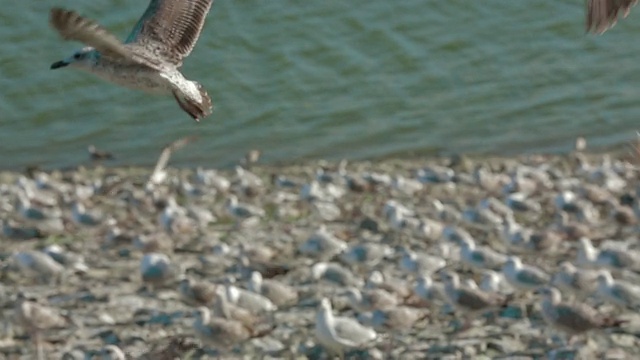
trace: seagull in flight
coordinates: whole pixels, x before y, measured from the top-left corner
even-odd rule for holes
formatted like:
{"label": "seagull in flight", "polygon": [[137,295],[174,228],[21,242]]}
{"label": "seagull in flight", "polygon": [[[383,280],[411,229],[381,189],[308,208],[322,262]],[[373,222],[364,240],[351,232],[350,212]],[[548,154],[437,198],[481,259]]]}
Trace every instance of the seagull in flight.
{"label": "seagull in flight", "polygon": [[587,4],[586,31],[601,34],[603,33],[615,25],[619,16],[626,17],[629,13],[631,8],[638,3],[638,0],[588,0]]}
{"label": "seagull in flight", "polygon": [[197,121],[211,114],[212,110],[212,102],[205,89],[198,82],[187,80],[179,70],[185,57],[189,55],[197,42],[213,0],[151,0],[146,10],[123,43],[104,28],[94,21],[81,16],[77,12],[55,7],[50,10],[50,24],[61,36],[64,40],[71,40],[83,43],[87,46],[75,52],[70,56],[51,65],[51,70],[69,66],[95,74],[105,80],[127,87],[157,94],[172,94],[182,109]]}

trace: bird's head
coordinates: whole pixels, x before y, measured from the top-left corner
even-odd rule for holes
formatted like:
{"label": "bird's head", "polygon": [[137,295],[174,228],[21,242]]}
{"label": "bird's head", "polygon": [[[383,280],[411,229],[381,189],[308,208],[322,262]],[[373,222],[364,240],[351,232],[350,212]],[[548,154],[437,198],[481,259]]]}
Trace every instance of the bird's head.
{"label": "bird's head", "polygon": [[91,47],[85,47],[75,52],[67,58],[56,62],[51,65],[50,69],[56,69],[64,67],[71,65],[75,67],[89,67],[94,61],[98,53]]}

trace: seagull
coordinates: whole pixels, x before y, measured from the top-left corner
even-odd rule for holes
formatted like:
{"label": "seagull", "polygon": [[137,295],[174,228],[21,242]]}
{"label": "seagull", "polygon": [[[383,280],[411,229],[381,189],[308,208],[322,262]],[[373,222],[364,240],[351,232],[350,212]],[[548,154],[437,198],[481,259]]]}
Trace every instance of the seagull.
{"label": "seagull", "polygon": [[631,283],[620,280],[614,280],[610,272],[604,269],[599,271],[597,279],[598,284],[597,289],[598,295],[604,299],[618,306],[625,307],[634,310],[638,310],[640,307],[640,287]]}
{"label": "seagull", "polygon": [[15,319],[31,337],[36,347],[37,353],[37,358],[41,360],[45,359],[42,344],[42,331],[46,329],[66,327],[71,322],[66,318],[57,313],[54,309],[37,303],[26,298],[23,293],[18,293],[17,298],[15,312]]}
{"label": "seagull", "polygon": [[250,290],[267,298],[277,306],[291,305],[297,303],[298,299],[298,293],[296,289],[290,286],[276,280],[264,279],[261,273],[257,271],[253,271],[250,278],[249,285]]}
{"label": "seagull", "polygon": [[230,349],[232,346],[250,339],[253,335],[250,330],[238,321],[219,318],[211,319],[210,309],[203,306],[196,309],[195,314],[195,319],[193,326],[195,332],[197,336],[204,344],[213,346],[217,348]]}
{"label": "seagull", "polygon": [[515,256],[511,256],[504,265],[502,270],[506,280],[516,289],[525,290],[536,290],[548,284],[550,280],[549,275],[542,270],[536,267],[528,265],[523,265],[520,259]]}
{"label": "seagull", "polygon": [[421,274],[425,274],[433,273],[443,268],[447,265],[446,260],[440,257],[431,255],[425,252],[416,252],[404,247],[399,247],[396,252],[400,254],[399,265],[400,269],[407,273]]}
{"label": "seagull", "polygon": [[148,180],[146,185],[147,189],[153,189],[154,185],[159,185],[166,179],[168,174],[166,168],[171,157],[172,153],[182,148],[188,144],[198,139],[198,137],[194,136],[189,136],[180,138],[165,146],[164,146],[153,170]]}
{"label": "seagull", "polygon": [[100,224],[101,220],[101,214],[96,211],[90,211],[86,209],[84,205],[80,202],[74,202],[72,208],[72,218],[75,223],[81,226],[93,227]]}
{"label": "seagull", "polygon": [[334,317],[329,299],[323,298],[320,303],[316,317],[315,334],[318,342],[330,352],[338,355],[340,359],[344,359],[344,348],[358,348],[376,339],[377,333],[372,329],[363,326],[354,319],[343,317]]}
{"label": "seagull", "polygon": [[212,110],[211,100],[205,89],[198,83],[186,79],[179,70],[184,58],[190,54],[196,43],[201,32],[207,15],[214,0],[151,0],[146,10],[124,43],[94,21],[83,17],[74,11],[53,7],[50,12],[50,24],[64,40],[72,40],[84,43],[87,47],[80,49],[67,58],[53,63],[50,69],[55,69],[70,66],[92,73],[106,80],[120,85],[153,93],[172,94],[182,109],[197,121],[209,115]]}
{"label": "seagull", "polygon": [[561,289],[570,291],[577,295],[578,299],[584,299],[591,295],[596,289],[597,283],[596,279],[598,275],[596,271],[593,270],[583,269],[578,270],[573,264],[567,261],[565,261],[560,264],[560,271],[553,275],[551,284]]}
{"label": "seagull", "polygon": [[456,308],[464,312],[468,313],[463,326],[462,330],[468,329],[471,325],[471,320],[474,314],[479,313],[504,306],[506,299],[500,295],[487,293],[476,287],[461,286],[458,274],[450,271],[443,271],[442,276],[444,284],[444,291],[448,302]]}
{"label": "seagull", "polygon": [[231,303],[246,309],[255,314],[260,313],[269,312],[277,310],[277,306],[268,298],[260,294],[256,293],[230,285],[225,285],[225,295],[227,300]]}
{"label": "seagull", "polygon": [[311,267],[311,275],[314,280],[318,280],[322,279],[342,286],[347,286],[362,287],[363,281],[350,270],[337,263],[331,262],[318,262]]}
{"label": "seagull", "polygon": [[633,251],[614,248],[606,248],[598,249],[593,246],[591,240],[585,237],[579,239],[579,246],[577,256],[577,263],[582,266],[600,268],[604,267],[609,269],[622,271],[626,269],[638,269],[638,259],[640,259],[640,254]]}
{"label": "seagull", "polygon": [[32,250],[28,251],[17,252],[12,256],[19,269],[25,274],[39,279],[40,282],[45,283],[50,283],[59,281],[64,269],[64,267],[53,259],[50,255],[39,251]]}
{"label": "seagull", "polygon": [[359,243],[349,247],[340,255],[340,259],[346,263],[353,265],[363,265],[372,266],[376,265],[385,258],[393,254],[393,250],[387,245],[374,243]]}
{"label": "seagull", "polygon": [[494,269],[498,269],[503,266],[507,259],[506,255],[499,253],[488,247],[477,247],[475,243],[472,239],[463,239],[460,244],[460,258],[463,263],[478,270]]}
{"label": "seagull", "polygon": [[178,270],[176,265],[173,264],[167,255],[160,253],[151,252],[144,255],[140,262],[140,270],[142,281],[152,287],[162,285],[175,276]]}
{"label": "seagull", "polygon": [[118,346],[111,344],[107,345],[105,345],[102,349],[100,353],[101,357],[101,359],[108,360],[126,360],[126,357],[124,353]]}
{"label": "seagull", "polygon": [[443,303],[449,301],[445,293],[444,286],[441,282],[434,282],[430,276],[426,275],[422,275],[417,278],[416,284],[414,288],[416,295],[422,299],[431,303],[438,302]]}
{"label": "seagull", "polygon": [[494,293],[499,293],[506,294],[512,292],[512,289],[510,285],[504,281],[504,275],[491,270],[484,270],[483,274],[479,288],[485,292]]}
{"label": "seagull", "polygon": [[317,230],[309,236],[307,240],[298,247],[301,254],[315,256],[322,255],[326,257],[330,257],[347,249],[347,243],[337,237],[327,229],[326,224],[321,224]]}
{"label": "seagull", "polygon": [[185,277],[180,280],[178,287],[178,291],[183,301],[191,305],[204,306],[211,304],[216,296],[216,285],[206,282],[198,282],[189,278]]}
{"label": "seagull", "polygon": [[364,292],[362,292],[358,289],[354,287],[347,288],[346,296],[348,297],[351,308],[359,312],[364,312],[382,309],[395,308],[398,304],[397,298],[392,294],[382,289],[377,288],[368,290]]}
{"label": "seagull", "polygon": [[540,292],[544,295],[541,305],[543,319],[550,325],[572,336],[587,332],[591,330],[618,327],[626,321],[622,320],[606,317],[597,312],[595,309],[583,303],[577,304],[571,304],[561,301],[561,293],[557,288],[542,288]]}
{"label": "seagull", "polygon": [[616,24],[620,12],[624,18],[629,14],[631,7],[637,4],[639,0],[588,0],[587,5],[586,31],[601,34],[608,30],[610,28]]}
{"label": "seagull", "polygon": [[429,313],[423,309],[404,306],[399,306],[386,309],[378,309],[358,314],[357,318],[360,323],[366,326],[371,327],[380,332],[399,330],[410,330],[416,322],[420,321],[426,318]]}
{"label": "seagull", "polygon": [[240,203],[239,204],[238,199],[234,194],[230,194],[225,202],[225,206],[228,213],[239,221],[245,220],[249,218],[256,217],[260,218],[265,216],[265,210],[256,206],[250,204]]}

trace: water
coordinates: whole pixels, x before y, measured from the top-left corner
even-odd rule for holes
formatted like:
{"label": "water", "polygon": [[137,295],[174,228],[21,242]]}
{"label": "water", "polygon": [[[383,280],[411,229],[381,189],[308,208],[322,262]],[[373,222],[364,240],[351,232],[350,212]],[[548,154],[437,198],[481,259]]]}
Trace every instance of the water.
{"label": "water", "polygon": [[[260,1],[216,0],[196,48],[182,68],[187,78],[200,81],[212,97],[215,108],[213,115],[196,125],[170,97],[149,95],[102,82],[92,76],[69,69],[49,70],[50,64],[67,56],[81,45],[62,41],[48,26],[48,7],[38,2],[18,1],[0,11],[0,38],[4,39],[0,67],[0,168],[16,169],[30,164],[51,168],[87,163],[86,145],[92,144],[116,154],[119,164],[153,164],[162,146],[184,135],[199,135],[200,139],[177,154],[171,163],[183,166],[227,166],[251,149],[262,149],[265,162],[288,162],[306,158],[356,159],[412,153],[485,153],[508,154],[537,151],[567,151],[578,134],[587,137],[590,146],[609,146],[634,139],[640,112],[640,65],[636,59],[640,53],[640,8],[603,36],[584,35],[584,1],[484,0],[323,1],[307,2],[278,0]],[[95,19],[124,39],[148,2],[59,0],[55,3]]]}

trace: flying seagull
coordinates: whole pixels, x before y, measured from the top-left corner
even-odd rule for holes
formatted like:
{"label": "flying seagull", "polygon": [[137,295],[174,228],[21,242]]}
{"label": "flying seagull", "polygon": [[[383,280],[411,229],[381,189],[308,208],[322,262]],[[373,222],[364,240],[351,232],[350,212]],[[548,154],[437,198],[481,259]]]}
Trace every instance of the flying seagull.
{"label": "flying seagull", "polygon": [[184,58],[190,54],[200,34],[207,14],[212,6],[213,0],[152,0],[124,43],[120,41],[112,34],[95,22],[81,16],[76,12],[59,8],[52,8],[50,12],[50,24],[64,39],[78,41],[87,45],[66,59],[53,63],[50,69],[57,69],[69,65],[93,73],[106,80],[124,86],[152,93],[172,94],[182,109],[197,121],[209,115],[212,110],[211,100],[206,91],[198,82],[187,80],[179,70]]}
{"label": "flying seagull", "polygon": [[622,17],[626,17],[629,13],[631,8],[638,3],[638,0],[587,0],[587,6],[586,29],[589,32],[599,33],[599,34],[603,33],[610,28],[616,23],[620,13],[622,13]]}

